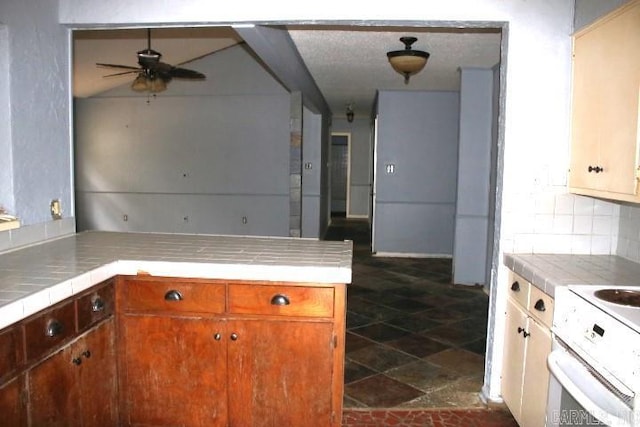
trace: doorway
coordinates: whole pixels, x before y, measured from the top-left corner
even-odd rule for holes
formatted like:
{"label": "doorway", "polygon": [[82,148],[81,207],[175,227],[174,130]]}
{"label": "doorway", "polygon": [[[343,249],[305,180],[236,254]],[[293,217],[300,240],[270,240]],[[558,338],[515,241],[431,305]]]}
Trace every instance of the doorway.
{"label": "doorway", "polygon": [[331,168],[330,172],[331,182],[331,217],[348,217],[349,209],[349,205],[350,167],[350,145],[351,133],[331,133]]}

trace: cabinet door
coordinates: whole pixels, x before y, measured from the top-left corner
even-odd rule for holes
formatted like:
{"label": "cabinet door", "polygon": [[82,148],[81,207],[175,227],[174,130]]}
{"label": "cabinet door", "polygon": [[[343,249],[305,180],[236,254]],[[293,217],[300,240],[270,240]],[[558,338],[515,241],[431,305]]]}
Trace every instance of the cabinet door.
{"label": "cabinet door", "polygon": [[502,379],[502,397],[516,420],[521,424],[521,403],[525,350],[525,341],[523,333],[527,325],[527,317],[521,308],[510,297],[507,301],[505,331],[503,358]]}
{"label": "cabinet door", "polygon": [[125,425],[184,426],[200,426],[207,427],[227,425],[227,398],[226,389],[227,359],[224,322],[217,320],[183,317],[127,315],[123,317],[121,341],[124,347],[124,354],[121,373],[123,381],[121,408]]}
{"label": "cabinet door", "polygon": [[16,378],[8,382],[0,387],[0,412],[2,419],[0,424],[8,426],[17,427],[27,426],[26,408],[23,402],[22,395],[24,376],[21,375]]}
{"label": "cabinet door", "polygon": [[[636,171],[638,164],[638,132],[640,72],[640,55],[636,54],[640,39],[640,1],[620,9],[577,34],[574,40],[572,123],[572,153],[570,186],[605,191],[613,199],[631,200],[636,194]],[[589,166],[604,168],[601,172],[589,171]]]}
{"label": "cabinet door", "polygon": [[334,353],[332,324],[327,322],[311,322],[279,320],[238,320],[229,322],[228,331],[230,340],[228,345],[229,361],[229,424],[235,427],[254,426],[318,426],[324,427],[334,425],[332,410],[332,370]]}
{"label": "cabinet door", "polygon": [[79,375],[79,383],[81,391],[80,397],[83,427],[100,427],[117,425],[117,383],[115,349],[115,322],[113,317],[88,334],[74,345],[74,357],[79,358],[82,362],[78,369]]}
{"label": "cabinet door", "polygon": [[522,393],[522,412],[521,419],[523,425],[534,427],[545,427],[546,408],[550,373],[547,366],[547,358],[551,350],[551,336],[549,330],[534,320],[530,318],[527,330],[530,334],[527,338],[526,353],[524,364],[525,368]]}
{"label": "cabinet door", "polygon": [[60,427],[77,426],[81,425],[80,413],[77,409],[80,401],[80,389],[77,384],[78,374],[78,366],[73,363],[74,353],[72,346],[68,346],[63,349],[33,368],[27,373],[29,390],[29,412],[32,426]]}

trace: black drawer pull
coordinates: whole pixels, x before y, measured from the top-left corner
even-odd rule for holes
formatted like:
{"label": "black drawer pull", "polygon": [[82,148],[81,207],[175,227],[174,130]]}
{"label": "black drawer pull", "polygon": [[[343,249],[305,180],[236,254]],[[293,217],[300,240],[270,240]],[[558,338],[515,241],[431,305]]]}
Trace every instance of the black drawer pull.
{"label": "black drawer pull", "polygon": [[45,330],[45,335],[48,337],[55,337],[63,333],[64,328],[62,323],[55,319],[52,319],[47,322]]}
{"label": "black drawer pull", "polygon": [[164,297],[165,301],[179,301],[183,300],[183,296],[182,295],[179,291],[175,290],[169,290],[165,295]]}
{"label": "black drawer pull", "polygon": [[540,299],[535,303],[534,308],[537,310],[542,312],[546,311],[546,308],[543,300],[541,299]]}
{"label": "black drawer pull", "polygon": [[286,295],[278,294],[272,297],[271,302],[270,300],[271,305],[282,306],[288,305],[290,304],[290,300],[289,299]]}
{"label": "black drawer pull", "polygon": [[519,292],[520,290],[520,286],[518,281],[514,281],[511,286],[511,290],[515,292]]}
{"label": "black drawer pull", "polygon": [[233,333],[230,335],[230,339],[233,341],[237,341],[239,337],[237,333]]}
{"label": "black drawer pull", "polygon": [[92,299],[91,308],[92,312],[100,312],[104,310],[105,309],[105,305],[104,301],[101,297],[97,296]]}

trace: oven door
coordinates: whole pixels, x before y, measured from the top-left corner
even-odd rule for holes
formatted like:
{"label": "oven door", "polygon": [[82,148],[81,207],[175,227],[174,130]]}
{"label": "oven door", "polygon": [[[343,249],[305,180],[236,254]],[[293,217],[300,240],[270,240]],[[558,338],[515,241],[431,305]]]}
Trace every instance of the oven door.
{"label": "oven door", "polygon": [[624,427],[633,426],[632,393],[628,390],[622,391],[608,382],[576,354],[565,348],[563,344],[554,337],[552,351],[548,357],[548,366],[551,373],[549,389],[549,397],[547,411],[547,426],[584,426],[605,425],[615,427]]}

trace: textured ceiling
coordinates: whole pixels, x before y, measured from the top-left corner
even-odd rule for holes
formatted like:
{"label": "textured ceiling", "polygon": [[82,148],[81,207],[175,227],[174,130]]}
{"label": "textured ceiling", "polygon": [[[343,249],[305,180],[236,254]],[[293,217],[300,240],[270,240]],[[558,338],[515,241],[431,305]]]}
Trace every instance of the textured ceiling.
{"label": "textured ceiling", "polygon": [[[357,115],[368,115],[371,111],[376,90],[459,90],[458,68],[463,67],[493,67],[500,59],[500,32],[491,29],[411,28],[386,27],[297,25],[287,27],[294,43],[311,74],[334,114],[341,115],[349,104],[353,104]],[[96,67],[96,62],[114,63],[137,66],[136,51],[146,48],[146,31],[142,29],[126,30],[87,30],[74,32],[74,96],[87,97],[119,85],[131,82],[135,76],[103,77],[118,70]],[[227,27],[205,27],[201,28],[165,28],[152,30],[151,48],[162,53],[164,62],[177,65],[241,42],[234,30]],[[403,77],[392,69],[387,60],[386,52],[405,48],[398,38],[409,35],[419,38],[412,48],[427,51],[431,55],[424,70],[411,78],[409,84],[405,86]]]}

